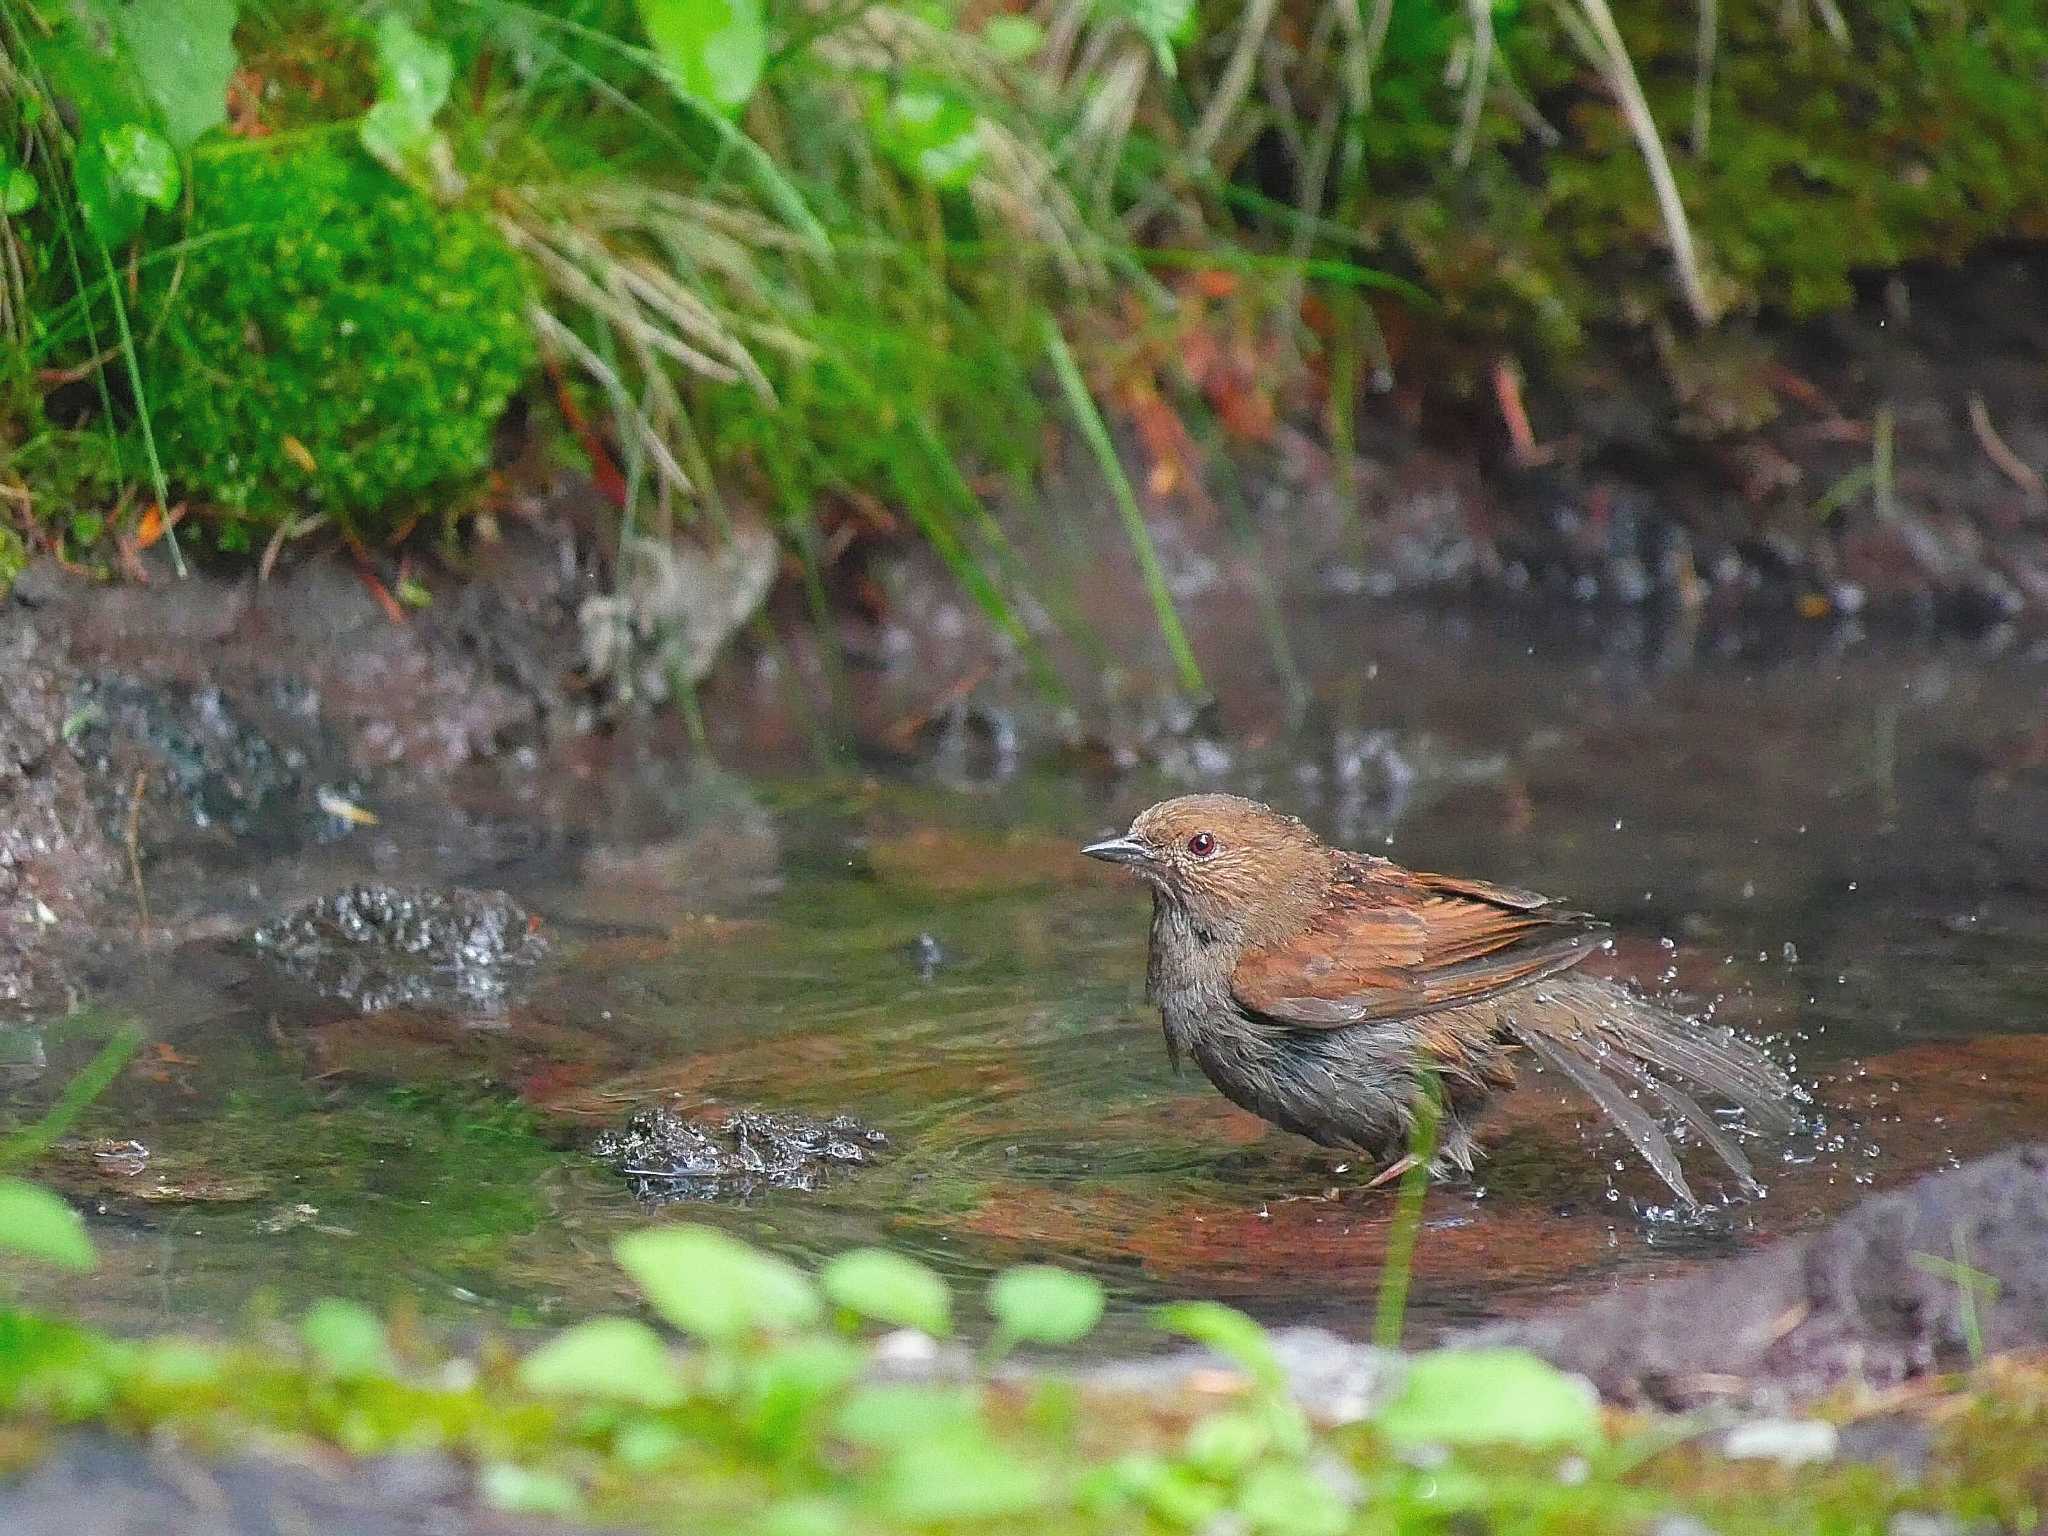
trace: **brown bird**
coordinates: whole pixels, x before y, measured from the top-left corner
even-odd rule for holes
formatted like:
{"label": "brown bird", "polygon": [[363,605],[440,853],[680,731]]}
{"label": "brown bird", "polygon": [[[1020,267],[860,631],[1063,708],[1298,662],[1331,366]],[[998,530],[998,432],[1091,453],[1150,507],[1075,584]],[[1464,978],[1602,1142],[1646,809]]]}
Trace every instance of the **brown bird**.
{"label": "brown bird", "polygon": [[[1789,1130],[1796,1089],[1778,1066],[1733,1033],[1685,1020],[1617,983],[1572,971],[1602,945],[1600,922],[1534,893],[1457,877],[1409,871],[1385,859],[1329,848],[1301,821],[1240,797],[1210,794],[1170,799],[1139,814],[1127,835],[1084,847],[1085,855],[1128,867],[1153,888],[1147,997],[1159,1004],[1173,1061],[1190,1054],[1213,1084],[1237,1105],[1323,1145],[1393,1159],[1409,1147],[1432,1076],[1442,1089],[1434,1172],[1470,1170],[1480,1151],[1472,1125],[1485,1104],[1514,1083],[1516,1057],[1526,1054],[1571,1082],[1620,1127],[1656,1172],[1688,1205],[1697,1205],[1670,1139],[1636,1094],[1677,1116],[1751,1188],[1755,1174],[1727,1131],[1686,1089],[1730,1101],[1760,1130]],[[1374,1184],[1413,1165],[1401,1156]]]}

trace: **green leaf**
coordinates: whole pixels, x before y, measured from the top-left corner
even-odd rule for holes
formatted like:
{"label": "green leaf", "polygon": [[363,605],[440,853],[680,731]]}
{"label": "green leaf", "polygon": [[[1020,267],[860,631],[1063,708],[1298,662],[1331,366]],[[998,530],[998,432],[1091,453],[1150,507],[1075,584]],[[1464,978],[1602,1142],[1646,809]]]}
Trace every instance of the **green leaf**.
{"label": "green leaf", "polygon": [[845,1401],[834,1420],[838,1435],[857,1445],[878,1448],[901,1446],[958,1432],[975,1423],[978,1401],[970,1390],[956,1386],[936,1386],[901,1383],[878,1383],[861,1388]]}
{"label": "green leaf", "polygon": [[840,1500],[818,1495],[797,1495],[784,1498],[765,1509],[751,1528],[756,1536],[841,1536],[857,1527],[850,1509]]}
{"label": "green leaf", "polygon": [[1103,1469],[1093,1478],[1097,1492],[1112,1499],[1135,1501],[1169,1524],[1187,1530],[1207,1528],[1224,1510],[1225,1495],[1218,1486],[1188,1467],[1149,1453],[1138,1453],[1124,1457]]}
{"label": "green leaf", "polygon": [[220,1380],[225,1370],[225,1360],[220,1351],[198,1341],[171,1336],[148,1341],[138,1347],[134,1363],[136,1371],[154,1386],[187,1390]]}
{"label": "green leaf", "polygon": [[236,0],[129,0],[114,5],[99,0],[99,8],[113,19],[142,88],[159,113],[164,134],[174,149],[182,153],[207,131],[225,120],[227,85],[237,63],[232,37],[236,19]]}
{"label": "green leaf", "polygon": [[161,136],[138,122],[126,122],[88,133],[81,141],[73,166],[74,183],[88,227],[109,247],[127,238],[139,228],[149,206],[168,209],[176,204],[181,182],[176,155]]}
{"label": "green leaf", "polygon": [[1596,1394],[1584,1379],[1559,1370],[1525,1350],[1439,1351],[1415,1357],[1409,1364],[1401,1392],[1382,1411],[1377,1421],[1381,1432],[1396,1443],[1459,1445],[1511,1444],[1537,1448],[1586,1445],[1602,1438]]}
{"label": "green leaf", "polygon": [[943,88],[928,86],[897,91],[875,109],[870,122],[877,145],[906,175],[940,190],[954,190],[969,183],[985,158],[977,114],[964,100]]}
{"label": "green leaf", "polygon": [[[127,54],[118,19],[103,0],[81,0],[63,9],[62,18],[51,35],[41,36],[29,28],[26,41],[51,90],[79,126],[80,140],[90,140],[98,130],[124,121],[149,122],[157,112]],[[32,91],[24,99],[39,100]]]}
{"label": "green leaf", "polygon": [[1020,62],[1037,54],[1043,45],[1045,37],[1043,28],[1031,17],[1006,14],[1000,14],[990,18],[982,28],[981,37],[985,46],[998,57],[1008,62]]}
{"label": "green leaf", "polygon": [[1271,1444],[1272,1438],[1265,1423],[1256,1415],[1225,1411],[1196,1422],[1187,1435],[1184,1454],[1188,1463],[1205,1474],[1220,1479],[1233,1479],[1258,1460]]}
{"label": "green leaf", "polygon": [[748,102],[757,87],[768,56],[768,42],[762,0],[636,0],[642,24],[656,54],[676,87],[732,116]]}
{"label": "green leaf", "polygon": [[1272,1462],[1251,1469],[1239,1489],[1237,1510],[1253,1529],[1277,1536],[1340,1536],[1349,1523],[1350,1511],[1346,1503],[1331,1486],[1300,1463]]}
{"label": "green leaf", "polygon": [[1003,1350],[1021,1341],[1064,1346],[1085,1337],[1099,1321],[1105,1303],[1101,1285],[1091,1278],[1048,1266],[1013,1267],[997,1277],[988,1290],[987,1305],[998,1324],[997,1347]]}
{"label": "green leaf", "polygon": [[614,1257],[639,1286],[659,1315],[676,1327],[710,1342],[731,1342],[753,1331],[797,1328],[815,1322],[823,1309],[808,1279],[793,1266],[710,1228],[680,1226],[629,1233],[614,1243]]}
{"label": "green leaf", "polygon": [[97,136],[105,154],[110,174],[122,189],[150,206],[166,211],[175,206],[182,182],[175,152],[162,136],[139,124],[127,123],[103,131]]}
{"label": "green leaf", "polygon": [[68,529],[71,542],[81,549],[90,547],[98,542],[104,530],[104,516],[98,512],[83,511],[72,514],[69,520]]}
{"label": "green leaf", "polygon": [[39,199],[39,188],[31,173],[22,167],[14,166],[0,174],[0,215],[12,216],[27,212],[33,208]]}
{"label": "green leaf", "polygon": [[147,211],[144,204],[119,186],[113,177],[104,149],[95,135],[81,142],[73,162],[73,179],[77,202],[88,230],[108,248],[119,244],[138,231]]}
{"label": "green leaf", "polygon": [[301,1322],[301,1337],[320,1369],[332,1376],[343,1379],[392,1374],[393,1362],[384,1326],[377,1316],[358,1303],[329,1297],[313,1304]]}
{"label": "green leaf", "polygon": [[775,1347],[753,1365],[746,1387],[753,1428],[763,1443],[780,1451],[798,1444],[818,1407],[858,1379],[868,1364],[866,1352],[849,1341],[829,1334],[794,1338]]}
{"label": "green leaf", "polygon": [[886,1250],[871,1248],[844,1253],[826,1265],[818,1280],[830,1301],[867,1319],[891,1325],[918,1329],[933,1336],[945,1336],[951,1328],[951,1297],[943,1281],[923,1263]]}
{"label": "green leaf", "polygon": [[693,1444],[693,1440],[674,1425],[659,1418],[634,1419],[621,1426],[613,1440],[612,1455],[619,1464],[629,1470],[651,1470],[672,1460]]}
{"label": "green leaf", "polygon": [[978,1427],[904,1445],[893,1457],[883,1476],[882,1489],[886,1507],[897,1518],[917,1524],[1001,1519],[1026,1514],[1048,1503],[1052,1482],[1044,1468],[1025,1461],[990,1440]]}
{"label": "green leaf", "polygon": [[0,1250],[9,1250],[39,1261],[72,1270],[89,1271],[96,1266],[96,1254],[80,1217],[67,1203],[37,1185],[16,1178],[0,1178]]}
{"label": "green leaf", "polygon": [[660,1337],[650,1328],[634,1319],[607,1317],[588,1320],[554,1337],[520,1362],[519,1381],[530,1390],[541,1394],[579,1396],[627,1401],[654,1407],[670,1406],[682,1399],[683,1393],[675,1365]]}
{"label": "green leaf", "polygon": [[0,1400],[5,1402],[10,1422],[20,1422],[25,1415],[47,1414],[73,1422],[106,1413],[130,1368],[131,1348],[100,1333],[0,1305]]}
{"label": "green leaf", "polygon": [[379,70],[378,98],[361,119],[359,137],[366,150],[389,168],[400,173],[430,145],[434,137],[433,120],[448,99],[453,77],[453,58],[445,45],[421,35],[403,16],[391,11],[381,18],[376,33]]}
{"label": "green leaf", "polygon": [[1243,1368],[1261,1385],[1273,1389],[1281,1385],[1284,1377],[1264,1327],[1243,1313],[1217,1302],[1193,1301],[1163,1305],[1153,1313],[1157,1327],[1203,1345]]}
{"label": "green leaf", "polygon": [[485,1502],[498,1509],[512,1513],[573,1517],[581,1511],[581,1496],[575,1484],[561,1474],[526,1468],[512,1463],[498,1462],[485,1466],[479,1476],[479,1490]]}

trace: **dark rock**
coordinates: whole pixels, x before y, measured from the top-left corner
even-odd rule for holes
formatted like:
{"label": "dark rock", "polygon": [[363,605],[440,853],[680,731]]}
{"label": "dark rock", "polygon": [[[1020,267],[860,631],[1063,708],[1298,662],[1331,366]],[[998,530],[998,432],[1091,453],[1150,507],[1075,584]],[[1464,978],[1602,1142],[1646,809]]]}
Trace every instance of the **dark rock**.
{"label": "dark rock", "polygon": [[2048,1343],[2048,1145],[2005,1152],[1866,1202],[1825,1230],[1721,1268],[1526,1321],[1480,1330],[1469,1341],[1521,1345],[1590,1377],[1609,1398],[1681,1409],[1720,1400],[1783,1401],[1812,1396],[1850,1382],[1881,1388],[1967,1363],[1973,1351],[2002,1352]]}
{"label": "dark rock", "polygon": [[502,892],[407,890],[368,884],[351,887],[310,903],[255,930],[250,941],[285,972],[323,995],[348,1001],[367,1013],[402,1005],[439,1005],[481,1012],[499,1012],[522,986],[547,947],[534,919]]}
{"label": "dark rock", "polygon": [[833,1169],[866,1164],[888,1144],[886,1136],[847,1115],[821,1121],[807,1116],[742,1109],[718,1116],[687,1118],[664,1106],[636,1111],[623,1130],[603,1132],[592,1144],[592,1153],[622,1175],[642,1198],[659,1201],[746,1197],[762,1189],[815,1190]]}

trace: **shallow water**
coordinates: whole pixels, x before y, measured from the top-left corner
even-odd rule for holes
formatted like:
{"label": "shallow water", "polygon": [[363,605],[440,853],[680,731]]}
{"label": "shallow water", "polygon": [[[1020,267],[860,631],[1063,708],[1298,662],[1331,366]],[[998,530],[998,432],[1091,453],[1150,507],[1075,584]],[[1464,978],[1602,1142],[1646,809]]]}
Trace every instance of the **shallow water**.
{"label": "shallow water", "polygon": [[[200,840],[149,872],[158,920],[226,932],[352,878],[500,885],[542,918],[554,945],[529,994],[496,1016],[399,1007],[370,1015],[314,997],[226,939],[197,937],[138,956],[114,935],[86,1013],[0,1038],[0,1095],[14,1121],[47,1103],[92,1053],[105,1018],[136,1019],[146,1044],[42,1173],[87,1202],[107,1262],[73,1303],[120,1325],[209,1322],[336,1292],[491,1324],[567,1321],[624,1302],[606,1245],[652,1213],[583,1151],[596,1131],[652,1101],[853,1114],[889,1135],[890,1153],[809,1193],[773,1192],[677,1208],[799,1257],[888,1241],[971,1283],[1019,1259],[1086,1267],[1113,1287],[1120,1338],[1139,1339],[1138,1306],[1171,1296],[1221,1296],[1266,1317],[1368,1331],[1393,1200],[1355,1167],[1232,1110],[1196,1076],[1174,1077],[1142,992],[1145,897],[1073,851],[1162,794],[1214,784],[1273,799],[1357,848],[1564,895],[1616,922],[1615,970],[1766,1038],[1814,1088],[1815,1124],[1786,1147],[1754,1147],[1770,1193],[1676,1220],[1627,1150],[1539,1079],[1513,1097],[1475,1182],[1431,1192],[1409,1312],[1420,1334],[1728,1256],[1928,1170],[2039,1133],[2048,1112],[2048,658],[2012,649],[1771,636],[1766,643],[1330,602],[1300,605],[1289,633],[1310,704],[1290,712],[1248,619],[1194,609],[1223,720],[1111,775],[1099,756],[967,751],[818,757],[743,687],[717,712],[716,769],[665,732],[587,743],[533,770],[476,776],[448,806],[370,789],[380,824],[285,854]],[[150,1151],[142,1174],[85,1143],[132,1138]]]}

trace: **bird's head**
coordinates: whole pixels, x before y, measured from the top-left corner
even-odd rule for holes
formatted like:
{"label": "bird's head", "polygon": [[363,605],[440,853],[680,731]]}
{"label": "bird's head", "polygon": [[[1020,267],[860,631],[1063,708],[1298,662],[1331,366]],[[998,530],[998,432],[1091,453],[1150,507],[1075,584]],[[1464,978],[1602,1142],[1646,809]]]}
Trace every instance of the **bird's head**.
{"label": "bird's head", "polygon": [[1125,866],[1153,887],[1158,899],[1181,909],[1197,929],[1225,940],[1264,942],[1289,932],[1316,908],[1332,870],[1333,854],[1304,823],[1257,802],[1230,795],[1202,794],[1166,800],[1138,814],[1127,834],[1083,847],[1085,855]]}

